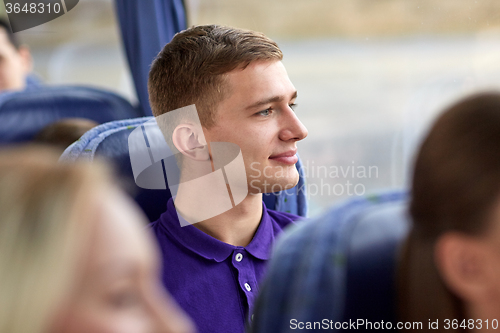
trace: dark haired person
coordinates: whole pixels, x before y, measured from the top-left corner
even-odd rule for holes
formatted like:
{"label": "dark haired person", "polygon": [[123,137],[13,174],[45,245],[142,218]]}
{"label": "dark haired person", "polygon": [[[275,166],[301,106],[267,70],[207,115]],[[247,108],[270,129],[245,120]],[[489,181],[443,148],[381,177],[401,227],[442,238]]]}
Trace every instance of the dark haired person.
{"label": "dark haired person", "polygon": [[466,98],[449,108],[436,122],[421,147],[415,164],[410,212],[414,224],[401,260],[399,288],[401,319],[407,321],[439,321],[439,328],[436,332],[479,331],[498,328],[500,317],[500,93],[483,93]]}
{"label": "dark haired person", "polygon": [[0,18],[0,92],[8,90],[12,91],[25,89],[28,83],[32,83],[28,76],[32,70],[33,64],[30,52],[27,46],[21,45],[12,31],[8,23],[4,20]]}
{"label": "dark haired person", "polygon": [[[164,284],[184,310],[194,319],[199,332],[236,333],[244,331],[246,321],[252,317],[251,312],[274,240],[286,226],[298,219],[295,215],[267,210],[262,201],[262,193],[291,188],[297,184],[299,176],[295,167],[297,150],[296,143],[307,136],[307,131],[293,111],[297,93],[281,61],[283,56],[276,43],[260,33],[221,26],[210,25],[194,27],[179,33],[162,50],[152,65],[148,84],[151,107],[158,120],[171,111],[195,104],[201,128],[189,120],[183,120],[170,131],[171,142],[182,155],[182,172],[195,160],[212,161],[206,143],[215,142],[229,142],[239,146],[244,160],[248,193],[242,202],[221,214],[181,228],[176,208],[181,200],[177,195],[175,207],[172,198],[168,203],[166,212],[152,226],[163,252],[164,269],[163,278]],[[203,206],[204,202],[191,201],[188,213]]]}
{"label": "dark haired person", "polygon": [[99,124],[93,120],[82,118],[66,118],[50,124],[46,126],[35,135],[34,142],[50,145],[63,151],[73,143],[79,139],[85,133]]}

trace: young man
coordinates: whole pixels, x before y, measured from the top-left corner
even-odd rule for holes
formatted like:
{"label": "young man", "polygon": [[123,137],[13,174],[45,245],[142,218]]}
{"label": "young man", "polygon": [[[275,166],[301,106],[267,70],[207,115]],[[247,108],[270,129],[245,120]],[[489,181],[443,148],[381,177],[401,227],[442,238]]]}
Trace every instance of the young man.
{"label": "young man", "polygon": [[28,76],[32,69],[32,58],[30,53],[28,47],[19,44],[19,43],[6,21],[0,19],[0,92],[7,90],[22,90],[26,87]]}
{"label": "young man", "polygon": [[[260,33],[225,27],[212,25],[194,27],[177,34],[170,43],[166,45],[152,65],[148,84],[152,110],[157,119],[171,111],[194,104],[197,110],[202,130],[198,131],[193,120],[181,119],[170,132],[171,142],[180,154],[181,176],[191,170],[195,161],[212,162],[210,142],[227,142],[240,146],[246,173],[248,193],[241,202],[223,213],[182,228],[176,210],[177,202],[187,202],[177,197],[175,203],[170,199],[165,213],[152,226],[162,248],[164,268],[163,277],[164,284],[181,306],[196,322],[199,332],[236,333],[244,331],[246,320],[252,317],[251,312],[274,240],[287,225],[299,218],[295,215],[267,210],[262,201],[262,193],[288,189],[297,185],[299,176],[295,166],[297,149],[296,142],[307,137],[307,130],[295,115],[293,108],[297,94],[282,63],[282,53],[276,43]],[[183,198],[190,198],[197,193],[182,193]],[[191,210],[203,204],[192,202]]]}

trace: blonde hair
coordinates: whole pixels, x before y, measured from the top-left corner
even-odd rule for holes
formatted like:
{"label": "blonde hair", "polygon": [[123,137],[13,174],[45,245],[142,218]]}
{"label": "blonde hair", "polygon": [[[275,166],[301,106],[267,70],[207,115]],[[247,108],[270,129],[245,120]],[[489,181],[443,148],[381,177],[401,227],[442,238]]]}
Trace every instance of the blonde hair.
{"label": "blonde hair", "polygon": [[0,152],[0,333],[39,333],[45,331],[55,308],[62,300],[73,278],[78,256],[81,252],[81,247],[90,233],[91,223],[88,212],[92,194],[107,182],[107,170],[101,165],[67,164],[57,163],[58,155],[47,148],[35,147],[27,147]]}

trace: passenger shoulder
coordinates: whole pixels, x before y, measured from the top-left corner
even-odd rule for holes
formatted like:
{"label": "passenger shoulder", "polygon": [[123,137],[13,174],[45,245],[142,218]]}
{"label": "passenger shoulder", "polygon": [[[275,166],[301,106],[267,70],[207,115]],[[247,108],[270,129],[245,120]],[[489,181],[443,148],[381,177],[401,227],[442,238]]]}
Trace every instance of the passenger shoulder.
{"label": "passenger shoulder", "polygon": [[267,211],[272,220],[282,228],[282,229],[288,226],[288,225],[297,223],[300,220],[305,218],[302,217],[294,214],[283,212],[276,211],[268,209]]}

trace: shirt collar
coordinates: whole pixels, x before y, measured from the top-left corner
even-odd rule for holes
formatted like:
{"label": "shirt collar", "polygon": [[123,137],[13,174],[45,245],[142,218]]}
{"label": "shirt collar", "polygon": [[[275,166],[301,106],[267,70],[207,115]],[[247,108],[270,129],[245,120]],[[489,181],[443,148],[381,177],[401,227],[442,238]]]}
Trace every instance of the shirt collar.
{"label": "shirt collar", "polygon": [[[164,230],[172,236],[180,245],[205,258],[219,262],[226,260],[232,253],[236,249],[243,249],[240,247],[231,245],[218,240],[200,230],[192,225],[181,227],[172,198],[170,198],[167,204],[167,211],[160,218],[160,223]],[[274,232],[271,219],[264,204],[263,205],[263,212],[259,226],[252,240],[244,249],[256,258],[267,261],[270,257],[271,247],[274,242]]]}
{"label": "shirt collar", "polygon": [[270,259],[271,253],[271,248],[274,242],[274,230],[272,220],[268,212],[266,207],[263,202],[263,212],[260,224],[252,240],[245,248],[250,254],[257,258],[262,260],[266,260]]}

